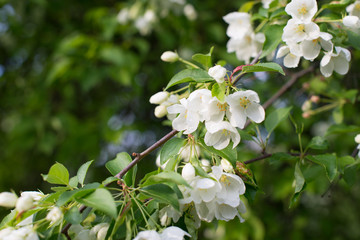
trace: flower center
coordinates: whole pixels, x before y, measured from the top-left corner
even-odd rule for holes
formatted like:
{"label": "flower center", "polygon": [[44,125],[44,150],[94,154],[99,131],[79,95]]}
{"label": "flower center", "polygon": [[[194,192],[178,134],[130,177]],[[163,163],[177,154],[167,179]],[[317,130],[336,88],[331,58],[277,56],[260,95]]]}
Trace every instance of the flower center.
{"label": "flower center", "polygon": [[296,32],[305,32],[305,25],[303,24],[298,24],[295,29]]}
{"label": "flower center", "polygon": [[217,103],[217,107],[218,107],[220,111],[226,111],[227,107],[227,103],[221,104],[222,103]]}
{"label": "flower center", "polygon": [[223,129],[222,132],[223,135],[228,136],[229,135],[229,131],[225,129]]}
{"label": "flower center", "polygon": [[230,183],[226,176],[227,175],[222,175],[220,178],[220,182],[221,182],[227,185],[230,185]]}
{"label": "flower center", "polygon": [[298,13],[301,15],[305,15],[308,11],[305,5],[303,4],[301,8],[298,9]]}
{"label": "flower center", "polygon": [[246,97],[242,97],[238,100],[240,101],[240,106],[246,109],[250,104],[250,100]]}
{"label": "flower center", "polygon": [[360,3],[356,3],[358,4],[355,4],[355,8],[356,10],[360,10]]}

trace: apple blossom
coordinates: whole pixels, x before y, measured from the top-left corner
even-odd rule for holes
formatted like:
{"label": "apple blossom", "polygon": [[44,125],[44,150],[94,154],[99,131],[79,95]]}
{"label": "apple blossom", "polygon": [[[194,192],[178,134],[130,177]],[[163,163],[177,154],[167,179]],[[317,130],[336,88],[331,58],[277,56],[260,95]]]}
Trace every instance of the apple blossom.
{"label": "apple blossom", "polygon": [[309,23],[316,13],[317,11],[317,4],[316,0],[293,0],[285,7],[285,11],[294,18],[294,19],[299,20],[305,23]]}
{"label": "apple blossom", "polygon": [[47,213],[46,220],[47,220],[51,222],[51,224],[56,224],[62,220],[63,216],[63,214],[60,208],[57,207],[53,207],[48,214]]}
{"label": "apple blossom", "polygon": [[346,74],[348,72],[349,68],[349,63],[351,59],[351,56],[350,51],[344,48],[340,47],[335,47],[336,54],[332,51],[328,52],[326,52],[320,63],[320,70],[322,74],[326,77],[330,77],[334,71],[342,75]]}
{"label": "apple blossom", "polygon": [[279,58],[284,57],[283,62],[284,66],[288,68],[293,68],[297,67],[300,61],[300,59],[302,55],[302,53],[298,44],[294,44],[295,47],[291,48],[287,45],[280,47],[277,53],[276,58]]}
{"label": "apple blossom", "polygon": [[172,124],[173,128],[177,130],[178,131],[184,131],[185,134],[189,134],[193,132],[197,129],[200,119],[200,118],[199,114],[195,111],[191,111],[193,110],[190,105],[189,107],[188,100],[186,99],[181,99],[179,104],[175,104],[167,108],[168,113],[173,114],[179,113],[179,115],[173,120]]}
{"label": "apple blossom", "polygon": [[359,17],[355,16],[345,16],[343,19],[343,24],[348,27],[351,28],[356,28],[354,29],[360,28],[360,21]]}
{"label": "apple blossom", "polygon": [[185,16],[191,21],[194,21],[197,17],[197,13],[193,5],[191,4],[186,4],[184,7],[183,11]]}
{"label": "apple blossom", "polygon": [[163,230],[163,231],[160,235],[161,239],[164,240],[183,240],[185,235],[186,236],[190,237],[192,236],[180,228],[178,227],[172,226]]}
{"label": "apple blossom", "polygon": [[232,37],[238,38],[242,38],[243,35],[250,30],[252,30],[251,21],[250,22],[251,17],[250,14],[242,12],[232,12],[223,17],[224,21],[229,24],[226,33],[229,37],[234,38]]}
{"label": "apple blossom", "polygon": [[273,2],[273,0],[262,0],[261,3],[262,1],[263,8],[268,9],[270,6],[271,2]]}
{"label": "apple blossom", "polygon": [[311,40],[304,40],[304,41],[300,43],[301,51],[305,59],[312,61],[319,55],[321,48],[322,48],[326,51],[330,51],[333,49],[333,45],[331,41],[332,37],[332,35],[328,33],[322,32],[320,32],[319,37],[319,38]]}
{"label": "apple blossom", "polygon": [[247,90],[245,91],[239,91],[229,95],[225,98],[227,103],[229,104],[229,111],[227,115],[229,119],[232,126],[237,127],[241,129],[245,127],[246,119],[248,117],[253,121],[257,123],[262,122],[265,118],[265,112],[263,108],[259,103],[260,101],[259,97],[257,93],[251,90]]}
{"label": "apple blossom", "polygon": [[352,4],[349,5],[346,9],[347,12],[352,16],[356,16],[360,18],[360,1],[358,0],[356,1]]}
{"label": "apple blossom", "polygon": [[142,231],[138,233],[138,235],[132,240],[162,240],[159,233],[158,233],[154,230],[148,230],[146,231]]}
{"label": "apple blossom", "polygon": [[191,163],[188,163],[183,167],[182,172],[181,174],[184,179],[188,182],[189,182],[193,179],[195,178],[195,169],[192,165]]}
{"label": "apple blossom", "polygon": [[285,42],[301,42],[304,40],[311,40],[319,38],[320,34],[320,29],[318,25],[313,22],[311,22],[305,23],[299,20],[294,19],[290,19],[287,23],[283,30],[282,40]]}
{"label": "apple blossom", "polygon": [[0,195],[0,206],[5,207],[12,208],[16,206],[16,202],[18,198],[16,195],[16,194],[9,192],[1,192]]}
{"label": "apple blossom", "polygon": [[215,65],[217,66],[212,67],[208,70],[208,74],[213,78],[219,83],[223,83],[226,75],[227,69],[219,65]]}
{"label": "apple blossom", "polygon": [[206,122],[205,126],[206,126],[207,131],[204,138],[205,144],[209,146],[213,146],[215,149],[220,150],[226,148],[230,142],[230,138],[233,142],[233,148],[234,148],[239,144],[240,140],[240,136],[238,132],[229,122],[225,121],[220,121],[222,122]]}
{"label": "apple blossom", "polygon": [[233,172],[234,170],[232,165],[228,160],[223,158],[220,163],[222,168],[225,172]]}
{"label": "apple blossom", "polygon": [[32,198],[36,204],[38,202],[45,196],[43,193],[36,191],[23,191],[25,192],[21,192],[21,197],[28,196],[32,197]]}
{"label": "apple blossom", "polygon": [[23,196],[19,198],[16,203],[16,209],[19,213],[20,212],[26,211],[30,209],[34,206],[34,201],[32,197],[30,196]]}

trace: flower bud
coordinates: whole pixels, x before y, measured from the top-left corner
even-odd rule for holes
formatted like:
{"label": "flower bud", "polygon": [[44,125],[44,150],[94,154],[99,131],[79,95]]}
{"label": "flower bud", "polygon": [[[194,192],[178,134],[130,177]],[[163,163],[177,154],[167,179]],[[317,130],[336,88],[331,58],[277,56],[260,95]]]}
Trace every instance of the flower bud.
{"label": "flower bud", "polygon": [[178,54],[174,52],[170,51],[168,51],[164,52],[161,56],[161,60],[165,62],[174,62],[178,60],[179,58]]}
{"label": "flower bud", "polygon": [[16,195],[16,194],[9,192],[3,192],[1,193],[0,194],[0,206],[4,207],[8,207],[11,208],[15,207],[16,203],[16,202],[18,198]]}
{"label": "flower bud", "polygon": [[97,240],[105,240],[105,238],[107,234],[107,232],[109,228],[109,224],[105,223],[107,224],[103,224],[103,225],[100,229],[97,234]]}
{"label": "flower bud", "polygon": [[357,134],[355,137],[355,142],[359,144],[360,144],[360,134]]}
{"label": "flower bud", "polygon": [[219,65],[215,65],[217,66],[212,67],[208,70],[208,74],[212,77],[219,83],[220,83],[224,82],[224,78],[226,74],[227,69]]}
{"label": "flower bud", "polygon": [[183,12],[184,10],[184,14],[189,20],[194,21],[197,17],[197,13],[193,5],[189,4],[186,4],[184,7]]}
{"label": "flower bud", "polygon": [[303,112],[310,110],[312,106],[312,102],[308,100],[304,102],[301,108]]}
{"label": "flower bud", "polygon": [[227,160],[226,159],[222,159],[221,161],[221,165],[224,171],[227,172],[233,172],[233,167],[231,163]]}
{"label": "flower bud", "polygon": [[63,217],[63,214],[60,208],[56,207],[53,207],[48,214],[47,213],[46,220],[47,220],[51,222],[51,224],[55,224],[59,222]]}
{"label": "flower bud", "polygon": [[346,27],[353,28],[360,28],[360,21],[359,17],[355,16],[347,16],[343,18],[343,23]]}
{"label": "flower bud", "polygon": [[185,180],[189,182],[190,181],[195,177],[195,168],[190,164],[192,163],[188,163],[183,167],[182,172],[182,176]]}
{"label": "flower bud", "polygon": [[320,101],[320,97],[316,95],[312,95],[314,96],[311,96],[310,101],[314,103],[318,103]]}
{"label": "flower bud", "polygon": [[19,213],[20,212],[26,211],[30,209],[34,206],[34,201],[32,197],[28,196],[23,196],[19,198],[16,203],[16,209]]}
{"label": "flower bud", "polygon": [[154,111],[154,115],[158,118],[160,118],[164,117],[167,113],[167,109],[164,105],[160,105],[156,107]]}
{"label": "flower bud", "polygon": [[210,161],[205,159],[202,159],[200,160],[202,168],[205,172],[209,172],[211,170],[211,166]]}
{"label": "flower bud", "polygon": [[306,119],[306,118],[310,118],[311,114],[308,112],[304,112],[302,115],[302,117]]}
{"label": "flower bud", "polygon": [[152,104],[160,104],[167,100],[169,96],[169,92],[163,91],[161,92],[159,92],[151,96],[149,102]]}

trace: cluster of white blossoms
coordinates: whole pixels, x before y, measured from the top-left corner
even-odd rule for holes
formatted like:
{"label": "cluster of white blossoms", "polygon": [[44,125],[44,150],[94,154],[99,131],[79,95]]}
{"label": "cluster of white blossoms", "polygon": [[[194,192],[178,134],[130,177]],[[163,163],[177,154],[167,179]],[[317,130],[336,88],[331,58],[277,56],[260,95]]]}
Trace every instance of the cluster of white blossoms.
{"label": "cluster of white blossoms", "polygon": [[169,120],[170,120],[174,119],[175,115],[171,114],[168,113],[167,108],[168,107],[179,102],[179,95],[175,94],[170,94],[170,93],[166,91],[162,91],[157,93],[152,96],[151,97],[149,101],[151,104],[155,104],[160,105],[156,107],[154,111],[154,115],[158,118],[163,118],[161,117],[167,116]]}
{"label": "cluster of white blossoms", "polygon": [[76,235],[75,236],[74,240],[105,240],[109,227],[109,223],[100,223],[89,229],[79,224],[73,225],[69,228],[68,234],[72,235]]}
{"label": "cluster of white blossoms", "polygon": [[[164,18],[168,15],[170,11],[174,12],[175,14],[179,14],[179,9],[182,9],[181,13],[185,15],[188,19],[192,21],[197,18],[197,13],[193,5],[189,4],[184,0],[158,0],[154,1],[152,6],[147,5],[143,6],[141,2],[135,1],[131,6],[122,8],[118,14],[117,19],[120,24],[124,25],[132,21],[134,25],[138,30],[141,35],[146,35],[150,34],[154,25],[160,18]],[[161,8],[158,7],[161,6]]]}
{"label": "cluster of white blossoms", "polygon": [[251,57],[256,57],[262,48],[263,44],[265,41],[265,35],[262,33],[255,33],[252,26],[251,21],[251,15],[247,13],[243,12],[232,12],[223,17],[224,21],[229,24],[226,33],[230,38],[227,44],[227,52],[231,53],[235,51],[237,59],[245,61],[245,63],[249,63]]}
{"label": "cluster of white blossoms", "polygon": [[349,15],[343,18],[343,24],[348,27],[355,29],[360,29],[360,1],[355,1],[355,2],[347,7],[346,10],[347,11]]}
{"label": "cluster of white blossoms", "polygon": [[287,44],[278,49],[277,58],[284,57],[284,66],[290,68],[294,68],[298,66],[301,57],[311,61],[318,57],[322,48],[324,51],[324,56],[320,64],[320,71],[326,78],[332,75],[333,71],[343,75],[347,73],[349,68],[349,62],[351,58],[350,52],[346,49],[341,47],[335,47],[335,52],[332,40],[332,35],[325,32],[321,32],[319,27],[312,19],[318,11],[316,0],[293,0],[286,6],[285,10],[292,18],[287,23],[283,30],[282,40]]}
{"label": "cluster of white blossoms", "polygon": [[[263,121],[265,117],[265,111],[259,103],[260,101],[257,93],[251,90],[239,91],[225,96],[225,101],[220,101],[217,97],[213,97],[211,91],[207,89],[199,89],[194,91],[186,98],[180,99],[180,104],[174,104],[166,108],[167,112],[178,116],[172,122],[173,128],[179,131],[184,131],[184,134],[190,134],[196,131],[200,122],[204,122],[207,131],[204,138],[205,144],[219,150],[223,149],[229,145],[231,139],[233,143],[233,148],[237,146],[240,141],[240,136],[236,128],[243,129],[248,116],[253,122],[259,123]],[[227,70],[219,65],[209,69],[209,75],[219,82],[223,81]]]}
{"label": "cluster of white blossoms", "polygon": [[0,240],[39,240],[39,238],[32,226],[24,226],[17,229],[9,227],[0,230]]}
{"label": "cluster of white blossoms", "polygon": [[28,210],[34,207],[44,196],[42,193],[34,191],[24,191],[26,192],[22,192],[20,197],[17,197],[16,193],[6,192],[1,192],[0,195],[0,206],[10,208],[15,208],[16,211],[20,213]]}
{"label": "cluster of white blossoms", "polygon": [[182,170],[182,175],[192,188],[182,187],[180,188],[183,194],[184,198],[179,200],[183,210],[187,206],[194,204],[196,215],[199,219],[210,223],[215,218],[218,220],[223,220],[228,221],[234,219],[237,215],[241,222],[244,221],[240,214],[245,212],[246,210],[244,203],[240,199],[240,195],[245,194],[245,185],[242,179],[233,173],[234,171],[231,164],[227,160],[223,159],[220,166],[212,166],[209,175],[212,178],[206,178],[195,175],[195,170],[191,163],[187,163]]}
{"label": "cluster of white blossoms", "polygon": [[144,231],[139,232],[138,235],[132,240],[183,240],[185,235],[186,236],[191,237],[189,234],[180,228],[173,226],[172,226],[163,230],[162,233],[159,233],[154,230],[150,230]]}

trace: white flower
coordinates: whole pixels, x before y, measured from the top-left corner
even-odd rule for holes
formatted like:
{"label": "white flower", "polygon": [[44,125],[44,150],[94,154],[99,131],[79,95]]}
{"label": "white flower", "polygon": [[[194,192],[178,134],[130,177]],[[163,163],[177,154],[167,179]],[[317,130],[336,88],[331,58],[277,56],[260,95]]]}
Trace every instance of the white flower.
{"label": "white flower", "polygon": [[192,165],[191,163],[187,163],[187,165],[186,163],[182,170],[182,177],[188,182],[189,182],[195,178],[195,169]]}
{"label": "white flower", "polygon": [[347,7],[346,10],[351,16],[355,16],[360,17],[360,1],[358,0],[356,1],[352,4]]}
{"label": "white flower", "polygon": [[260,102],[259,97],[257,93],[251,90],[247,90],[245,91],[239,91],[229,95],[226,97],[226,101],[229,105],[229,109],[227,115],[229,119],[232,126],[237,127],[241,129],[243,128],[246,122],[246,118],[248,117],[255,122],[258,123],[262,122],[265,118],[265,112],[263,108],[259,103]]}
{"label": "white flower", "polygon": [[273,0],[272,0],[262,0],[261,3],[262,1],[263,8],[268,9],[272,1],[273,3]]}
{"label": "white flower", "polygon": [[184,7],[183,11],[185,16],[190,20],[193,21],[197,18],[197,13],[193,5],[189,4],[186,4]]}
{"label": "white flower", "polygon": [[199,145],[195,144],[187,144],[179,150],[180,157],[186,162],[189,162],[191,158],[195,157],[200,155],[200,149]]}
{"label": "white flower", "polygon": [[211,222],[214,219],[216,210],[216,200],[209,202],[202,202],[195,204],[196,213],[200,219],[207,222]]}
{"label": "white flower", "polygon": [[[172,206],[167,206],[163,208],[159,211],[159,216],[160,222],[162,226],[166,226],[170,224],[171,223],[171,219],[175,222],[176,222],[180,219],[181,215],[181,213],[173,208]],[[183,206],[183,204],[180,204],[180,210],[182,210]]]}
{"label": "white flower", "polygon": [[93,233],[92,233],[90,229],[82,229],[81,231],[76,234],[74,240],[96,240],[96,235]]}
{"label": "white flower", "polygon": [[355,137],[355,142],[359,144],[360,144],[360,134],[357,134]]}
{"label": "white flower", "polygon": [[276,58],[279,58],[284,57],[283,62],[284,66],[288,68],[294,68],[298,66],[300,59],[302,55],[302,52],[300,48],[300,45],[295,43],[296,44],[292,44],[292,47],[289,47],[289,45],[287,45],[280,47],[277,53]]}
{"label": "white flower", "polygon": [[173,128],[177,130],[178,131],[184,131],[184,134],[189,134],[193,132],[197,129],[200,119],[199,115],[196,111],[192,111],[190,104],[188,104],[188,100],[186,99],[181,99],[179,104],[175,104],[167,108],[168,113],[173,114],[179,113],[179,115],[173,120],[172,124]]}
{"label": "white flower", "polygon": [[51,224],[55,224],[61,221],[63,217],[63,214],[60,208],[56,207],[53,207],[48,214],[47,213],[46,220],[47,220],[51,222]]}
{"label": "white flower", "polygon": [[13,229],[10,233],[9,231],[7,237],[6,235],[2,238],[0,238],[0,239],[5,240],[39,240],[39,238],[37,234],[31,226],[27,226],[14,230]]}
{"label": "white flower", "polygon": [[153,10],[148,9],[143,16],[140,17],[135,20],[135,26],[139,31],[141,35],[146,35],[150,33],[152,24],[156,19],[156,18],[155,14]]}
{"label": "white flower", "polygon": [[192,181],[190,185],[191,185],[193,189],[191,191],[191,196],[194,203],[198,204],[202,202],[210,202],[214,199],[216,195],[220,190],[220,184],[217,182],[209,178],[204,178],[198,177]]}
{"label": "white flower", "polygon": [[126,24],[128,22],[129,18],[129,10],[126,8],[122,9],[121,9],[117,16],[117,21],[121,24]]}
{"label": "white flower", "polygon": [[0,195],[0,206],[5,207],[11,208],[15,207],[16,203],[16,202],[18,198],[16,195],[16,194],[9,192],[1,192]]}
{"label": "white flower", "polygon": [[328,33],[322,32],[320,32],[319,37],[319,38],[311,40],[304,40],[304,41],[300,43],[301,51],[305,59],[312,61],[319,55],[321,48],[321,47],[326,51],[330,51],[333,49],[333,45],[331,41],[332,37],[332,35]]}
{"label": "white flower", "polygon": [[318,25],[313,22],[311,22],[305,23],[299,20],[294,19],[290,19],[287,23],[283,30],[282,40],[285,42],[301,42],[305,40],[311,40],[319,38],[320,34],[320,29]]}
{"label": "white flower", "polygon": [[228,42],[227,43],[227,52],[230,53],[235,52],[237,57],[237,59],[245,61],[247,63],[249,63],[251,57],[256,57],[261,49],[262,49],[263,44],[265,41],[265,36],[263,33],[259,33],[255,34],[252,30],[250,31],[245,31],[241,37],[234,38],[230,38]]}
{"label": "white flower", "polygon": [[162,61],[167,62],[174,62],[178,60],[179,58],[178,54],[174,52],[170,51],[166,51],[160,56],[162,57],[160,57]]}
{"label": "white flower", "polygon": [[173,226],[172,226],[165,229],[164,230],[161,234],[160,236],[162,240],[183,240],[185,235],[189,237],[192,237],[188,233],[181,229],[177,227]]}
{"label": "white flower", "polygon": [[343,23],[346,27],[353,28],[360,28],[360,21],[359,17],[355,16],[345,16],[343,19]]}
{"label": "white flower", "polygon": [[210,161],[205,159],[202,159],[200,160],[202,169],[206,172],[209,172],[211,168],[211,166]]}
{"label": "white flower", "polygon": [[240,140],[240,136],[238,132],[229,122],[225,121],[220,121],[222,122],[206,122],[205,126],[206,126],[207,131],[204,138],[205,144],[209,146],[213,146],[215,149],[219,150],[223,149],[227,147],[230,141],[230,138],[233,142],[233,148],[234,148],[239,144]]}
{"label": "white flower", "polygon": [[326,52],[320,63],[320,70],[322,74],[326,77],[330,77],[334,71],[342,75],[344,75],[348,72],[349,68],[349,63],[351,59],[351,55],[349,51],[349,50],[346,49],[341,47],[335,47],[336,53],[332,53],[334,51]]}
{"label": "white flower", "polygon": [[138,235],[132,240],[162,240],[160,236],[160,234],[159,234],[154,230],[149,230],[145,231],[142,231],[138,233]]}
{"label": "white flower", "polygon": [[220,163],[222,168],[225,172],[233,172],[233,167],[231,163],[226,159],[223,158]]}
{"label": "white flower", "polygon": [[293,0],[286,6],[285,11],[295,19],[307,23],[311,21],[317,11],[317,4],[316,0]]}
{"label": "white flower", "polygon": [[238,38],[242,38],[244,34],[250,30],[252,30],[251,21],[250,22],[251,17],[250,14],[242,12],[232,12],[223,17],[224,21],[229,24],[226,33],[229,37],[234,38],[232,37]]}
{"label": "white flower", "polygon": [[109,228],[109,224],[107,223],[101,223],[96,225],[90,230],[90,231],[92,235],[96,235],[97,236],[97,240],[104,240],[107,234],[107,232]]}
{"label": "white flower", "polygon": [[30,196],[23,196],[19,198],[16,203],[16,209],[19,213],[20,212],[26,211],[30,209],[34,206],[34,201],[32,197]]}
{"label": "white flower", "polygon": [[0,239],[2,240],[9,236],[10,236],[14,229],[10,227],[6,227],[8,228],[5,228],[1,230],[0,231]]}
{"label": "white flower", "polygon": [[160,91],[162,92],[158,92],[150,97],[149,102],[152,104],[160,104],[164,102],[168,99],[169,95],[169,92],[165,91]]}
{"label": "white flower", "polygon": [[226,68],[225,68],[220,65],[215,65],[217,66],[212,67],[208,70],[208,74],[213,78],[219,83],[223,83],[224,81],[224,77],[226,76],[226,72],[227,72]]}
{"label": "white flower", "polygon": [[217,97],[213,97],[208,103],[205,107],[205,111],[203,114],[205,121],[217,122],[222,121],[226,112],[228,104],[226,102],[222,102],[217,99]]}
{"label": "white flower", "polygon": [[25,191],[21,193],[21,197],[28,196],[33,197],[31,198],[35,201],[33,202],[39,202],[45,195],[43,193],[36,191]]}

